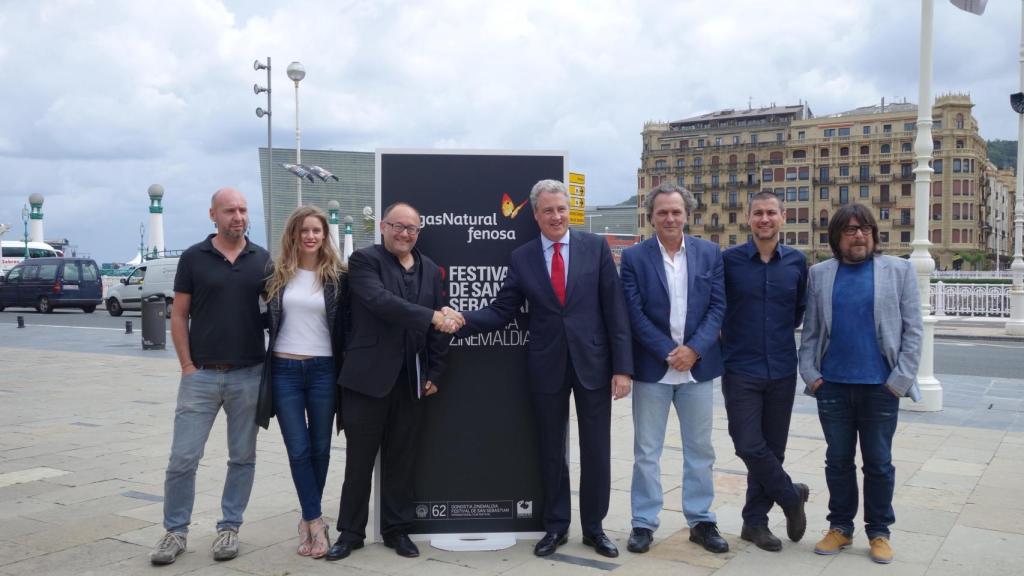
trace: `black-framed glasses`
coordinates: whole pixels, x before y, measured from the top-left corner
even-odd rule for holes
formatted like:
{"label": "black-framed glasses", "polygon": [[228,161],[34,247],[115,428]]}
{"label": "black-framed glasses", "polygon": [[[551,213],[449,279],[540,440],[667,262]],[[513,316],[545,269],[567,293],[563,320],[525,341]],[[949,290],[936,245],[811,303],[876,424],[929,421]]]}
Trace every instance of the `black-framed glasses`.
{"label": "black-framed glasses", "polygon": [[860,226],[846,226],[841,229],[843,235],[850,237],[855,236],[859,230],[864,236],[868,236],[873,233],[874,227],[869,225],[862,225]]}
{"label": "black-framed glasses", "polygon": [[389,226],[397,234],[404,232],[411,236],[415,236],[419,234],[422,228],[418,225],[404,225],[400,223],[395,223],[383,221],[383,223]]}

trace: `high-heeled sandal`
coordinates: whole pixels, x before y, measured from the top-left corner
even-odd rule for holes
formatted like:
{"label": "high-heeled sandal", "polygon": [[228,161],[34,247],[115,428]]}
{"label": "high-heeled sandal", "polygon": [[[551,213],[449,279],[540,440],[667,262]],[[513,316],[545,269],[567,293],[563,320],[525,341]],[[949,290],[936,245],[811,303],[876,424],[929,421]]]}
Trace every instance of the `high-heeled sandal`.
{"label": "high-heeled sandal", "polygon": [[297,553],[302,556],[310,556],[312,549],[311,533],[310,528],[311,523],[301,519],[297,529],[300,542],[297,549]]}
{"label": "high-heeled sandal", "polygon": [[319,559],[326,555],[331,546],[327,523],[321,517],[309,523],[311,538],[312,536],[312,544],[310,550],[310,556]]}

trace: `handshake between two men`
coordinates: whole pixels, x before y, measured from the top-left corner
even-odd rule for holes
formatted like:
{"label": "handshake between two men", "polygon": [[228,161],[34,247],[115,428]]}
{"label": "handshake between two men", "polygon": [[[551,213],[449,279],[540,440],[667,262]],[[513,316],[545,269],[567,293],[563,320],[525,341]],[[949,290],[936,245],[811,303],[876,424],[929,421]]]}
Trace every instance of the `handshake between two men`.
{"label": "handshake between two men", "polygon": [[432,319],[432,326],[437,330],[446,334],[453,334],[463,327],[466,323],[463,316],[460,312],[446,306],[439,311],[434,311]]}

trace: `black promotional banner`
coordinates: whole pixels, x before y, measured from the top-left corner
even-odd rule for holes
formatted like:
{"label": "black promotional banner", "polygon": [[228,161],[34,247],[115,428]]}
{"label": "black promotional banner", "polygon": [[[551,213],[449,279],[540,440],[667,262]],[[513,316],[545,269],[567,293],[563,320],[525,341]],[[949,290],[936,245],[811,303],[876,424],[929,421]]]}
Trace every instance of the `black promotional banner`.
{"label": "black promotional banner", "polygon": [[[412,534],[542,533],[542,492],[535,425],[528,392],[525,345],[528,338],[528,317],[525,309],[502,330],[464,338],[454,338],[438,393],[425,400],[425,415],[421,431],[415,489],[416,519]],[[424,227],[416,246],[443,268],[445,300],[458,311],[484,307],[494,298],[504,279],[511,251],[539,234],[528,199],[530,189],[539,179],[565,179],[566,165],[564,153],[378,150],[377,163],[377,214],[391,203],[403,200],[419,210]]]}

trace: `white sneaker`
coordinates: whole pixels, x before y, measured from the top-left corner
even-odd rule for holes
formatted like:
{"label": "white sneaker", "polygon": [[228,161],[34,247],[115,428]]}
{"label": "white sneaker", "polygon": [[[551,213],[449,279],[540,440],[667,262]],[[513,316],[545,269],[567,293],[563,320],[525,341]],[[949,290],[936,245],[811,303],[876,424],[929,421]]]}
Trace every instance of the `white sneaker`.
{"label": "white sneaker", "polygon": [[150,553],[150,560],[153,565],[167,565],[175,562],[177,556],[181,554],[185,551],[187,542],[187,535],[184,533],[166,532],[162,539],[158,542]]}
{"label": "white sneaker", "polygon": [[212,546],[212,550],[214,559],[220,561],[229,560],[237,557],[239,550],[239,546],[237,529],[225,528],[218,531],[218,535]]}

